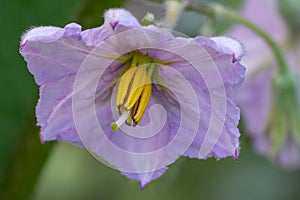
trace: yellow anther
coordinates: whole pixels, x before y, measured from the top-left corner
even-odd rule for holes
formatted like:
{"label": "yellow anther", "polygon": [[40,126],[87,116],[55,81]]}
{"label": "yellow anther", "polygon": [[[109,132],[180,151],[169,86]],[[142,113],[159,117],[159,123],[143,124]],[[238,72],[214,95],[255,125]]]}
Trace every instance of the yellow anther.
{"label": "yellow anther", "polygon": [[147,80],[147,76],[146,67],[142,66],[141,67],[137,67],[136,73],[134,75],[133,79],[129,93],[127,100],[126,98],[126,104],[124,101],[124,107],[128,110],[130,110],[134,105],[138,99],[142,92]]}
{"label": "yellow anther", "polygon": [[150,84],[146,84],[142,93],[139,100],[137,109],[136,110],[133,114],[134,117],[133,118],[134,122],[137,124],[140,122],[145,111],[147,106],[150,99],[152,89],[152,85]]}
{"label": "yellow anther", "polygon": [[121,78],[119,83],[117,95],[116,100],[116,109],[119,114],[120,114],[124,111],[118,107],[118,105],[122,105],[125,103],[123,102],[126,96],[128,89],[130,85],[131,80],[135,73],[137,68],[136,66],[137,64],[137,59],[134,55],[132,61],[132,62],[129,68]]}
{"label": "yellow anther", "polygon": [[130,69],[126,71],[124,75],[122,76],[120,81],[119,83],[117,95],[116,100],[117,111],[120,115],[122,112],[121,106],[123,106],[125,102],[125,101],[128,97],[128,91],[129,91],[134,77],[136,72],[136,67],[131,67]]}
{"label": "yellow anther", "polygon": [[[117,130],[117,126],[118,127],[124,123],[130,126],[134,126],[138,124],[141,120],[146,109],[151,96],[152,86],[151,80],[153,71],[154,65],[151,64],[151,59],[145,56],[141,55],[134,55],[132,59],[131,65],[127,71],[123,74],[119,83],[117,96],[116,99],[116,109],[120,116],[120,119],[116,123],[112,123],[113,130]],[[126,116],[126,119],[123,118]],[[126,115],[123,114],[126,113]],[[119,123],[122,122],[122,124]]]}

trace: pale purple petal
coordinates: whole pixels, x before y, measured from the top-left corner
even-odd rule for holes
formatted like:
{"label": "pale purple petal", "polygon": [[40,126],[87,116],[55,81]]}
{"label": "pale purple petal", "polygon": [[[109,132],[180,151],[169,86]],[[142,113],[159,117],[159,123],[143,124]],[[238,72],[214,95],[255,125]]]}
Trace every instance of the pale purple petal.
{"label": "pale purple petal", "polygon": [[113,30],[111,26],[107,24],[104,24],[103,26],[95,28],[89,29],[86,30],[82,32],[81,37],[82,35],[82,40],[85,41],[86,45],[89,46],[96,46],[101,43],[104,39],[108,37],[112,34],[113,34]]}
{"label": "pale purple petal", "polygon": [[61,37],[62,37],[63,33],[62,28],[51,26],[44,26],[36,28],[36,27],[29,30],[22,36],[21,47],[25,44],[28,40],[39,41],[51,42]]}
{"label": "pale purple petal", "polygon": [[[240,61],[240,60],[244,55],[244,49],[241,43],[231,38],[225,37],[212,37],[211,40],[212,40],[216,43],[214,44],[212,44],[214,48],[215,49],[220,52],[225,53],[223,54],[228,54],[233,56],[232,62]],[[201,41],[200,38],[199,41]],[[197,41],[197,38],[196,39]]]}
{"label": "pale purple petal", "polygon": [[141,26],[135,17],[133,17],[131,13],[123,9],[109,9],[105,14],[105,23],[109,23],[115,32],[119,32],[125,30],[129,28],[137,28],[141,27]]}
{"label": "pale purple petal", "polygon": [[[67,76],[75,75],[83,60],[90,51],[90,48],[86,46],[81,37],[81,28],[79,25],[72,23],[63,28],[49,27],[38,27],[31,30],[24,34],[23,38],[22,38],[20,51],[27,62],[30,72],[34,75],[36,82],[40,85],[57,81]],[[46,32],[47,28],[52,30],[50,32]]]}
{"label": "pale purple petal", "polygon": [[[184,67],[181,63],[179,68],[175,64],[171,65],[177,70],[189,81],[197,95],[199,107],[200,107],[200,119],[198,133],[193,143],[186,153],[189,157],[204,158],[214,156],[219,159],[229,156],[236,158],[239,150],[239,143],[238,139],[240,135],[237,125],[239,120],[239,110],[233,100],[236,90],[244,80],[245,68],[239,64],[238,60],[233,58],[239,58],[242,53],[242,48],[234,43],[231,47],[229,43],[221,43],[217,44],[212,40],[201,37],[196,38],[197,43],[202,45],[201,48],[204,48],[205,52],[195,51],[194,56],[198,56],[200,58],[199,63],[201,63],[200,72],[196,70],[196,68],[187,62]],[[160,74],[165,83],[175,91],[182,94],[182,96],[189,97],[190,94],[180,88],[180,81],[171,73],[167,73],[162,70],[161,69]],[[211,95],[220,99],[223,107],[226,111],[223,113],[219,111],[220,105],[212,109]],[[214,143],[213,145],[206,155],[201,154],[201,149],[203,145],[205,137],[208,142]],[[224,127],[219,129],[220,133],[219,138],[214,138],[217,133],[209,132],[209,126],[213,127],[217,127],[221,122]],[[209,86],[206,84],[210,81],[215,81],[219,76],[212,70],[215,68],[219,74],[220,83],[216,84],[214,83]],[[210,121],[213,112],[216,117],[217,115],[217,121]],[[185,46],[181,46],[183,51],[188,51]],[[223,86],[224,90],[224,93],[220,92]],[[182,45],[187,42],[180,41]],[[189,120],[195,120],[191,116]],[[194,54],[190,52],[191,58]],[[189,109],[196,109],[192,107]]]}
{"label": "pale purple petal", "polygon": [[[36,81],[40,86],[40,98],[36,109],[37,119],[37,125],[41,126],[41,139],[43,142],[51,140],[61,140],[70,142],[82,146],[80,139],[77,134],[72,115],[72,93],[75,76],[80,66],[92,49],[85,44],[89,37],[82,37],[81,28],[78,24],[72,23],[63,28],[51,27],[38,27],[30,30],[22,36],[20,51],[27,62],[29,70],[33,74]],[[96,39],[101,40],[105,39],[99,35]]]}
{"label": "pale purple petal", "polygon": [[38,119],[37,125],[41,127],[41,138],[42,142],[56,140],[61,141],[65,141],[73,143],[83,147],[79,137],[76,130],[73,118],[72,109],[72,99],[73,85],[75,76],[69,76],[59,80],[55,82],[46,84],[40,87],[40,98],[36,109],[37,121]]}

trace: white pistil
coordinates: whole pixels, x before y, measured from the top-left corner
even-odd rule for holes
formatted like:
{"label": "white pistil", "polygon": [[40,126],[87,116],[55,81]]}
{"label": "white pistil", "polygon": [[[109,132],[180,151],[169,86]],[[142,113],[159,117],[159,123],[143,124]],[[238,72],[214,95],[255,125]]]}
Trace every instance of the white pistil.
{"label": "white pistil", "polygon": [[113,131],[117,131],[120,126],[124,124],[128,117],[130,113],[130,111],[127,111],[125,110],[120,117],[116,122],[112,122],[111,125],[111,127]]}

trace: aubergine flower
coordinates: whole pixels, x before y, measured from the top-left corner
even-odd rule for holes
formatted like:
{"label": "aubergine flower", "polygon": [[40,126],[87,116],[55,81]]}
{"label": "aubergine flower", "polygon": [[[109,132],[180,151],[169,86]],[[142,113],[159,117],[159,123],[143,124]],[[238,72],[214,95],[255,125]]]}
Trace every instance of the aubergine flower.
{"label": "aubergine flower", "polygon": [[207,38],[203,37],[189,38],[176,37],[169,31],[152,25],[143,26],[128,12],[122,9],[110,9],[105,14],[105,23],[100,27],[81,31],[80,25],[73,23],[67,25],[63,28],[49,26],[33,28],[23,35],[20,50],[28,64],[29,69],[40,88],[40,98],[36,109],[37,123],[41,128],[41,142],[54,140],[72,143],[84,147],[129,178],[138,180],[143,187],[152,180],[162,175],[170,164],[174,162],[181,155],[193,158],[205,159],[213,156],[219,159],[231,156],[236,159],[239,151],[239,131],[237,127],[239,119],[239,110],[232,98],[244,79],[244,68],[239,62],[243,54],[241,46],[237,41],[224,37]]}
{"label": "aubergine flower", "polygon": [[287,52],[286,56],[290,69],[287,75],[281,74],[277,71],[277,67],[272,60],[271,49],[265,44],[261,38],[245,28],[238,26],[231,30],[229,34],[242,41],[246,47],[249,56],[243,61],[249,69],[247,69],[246,80],[237,97],[238,102],[241,108],[242,114],[245,120],[245,125],[254,143],[255,147],[258,152],[285,167],[292,168],[300,166],[300,133],[299,124],[300,104],[299,57],[300,53],[299,42],[295,42],[294,47],[288,47],[284,44],[289,36],[287,27],[278,10],[277,4],[277,0],[247,0],[245,3],[242,13],[246,18],[257,25],[265,31]]}

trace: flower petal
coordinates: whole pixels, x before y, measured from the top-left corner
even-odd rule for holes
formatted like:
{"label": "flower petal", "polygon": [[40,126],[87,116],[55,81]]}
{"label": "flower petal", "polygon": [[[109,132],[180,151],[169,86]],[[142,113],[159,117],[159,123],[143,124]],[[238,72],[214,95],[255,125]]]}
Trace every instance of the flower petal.
{"label": "flower petal", "polygon": [[82,142],[81,142],[76,130],[73,118],[72,109],[72,99],[73,87],[75,76],[69,76],[52,83],[46,84],[40,87],[40,98],[36,109],[37,121],[38,119],[37,125],[41,127],[41,138],[42,142],[56,140],[61,141],[65,141],[73,143],[83,147]]}
{"label": "flower petal", "polygon": [[127,178],[137,180],[140,182],[140,186],[141,190],[143,190],[145,186],[153,180],[157,179],[158,178],[163,175],[168,168],[164,168],[153,172],[145,173],[127,173],[123,172],[122,174],[126,176]]}
{"label": "flower petal", "polygon": [[[73,23],[62,28],[52,27],[38,27],[31,30],[24,34],[22,38],[20,50],[28,64],[28,68],[34,76],[36,81],[40,86],[40,98],[36,109],[37,119],[37,125],[41,126],[41,138],[43,142],[51,140],[61,140],[70,142],[82,146],[75,127],[72,114],[72,103],[73,87],[75,76],[84,60],[94,47],[90,46],[90,41],[94,36],[97,41],[104,40],[107,34],[97,35],[92,31],[86,31],[82,34],[80,25]],[[114,63],[105,74],[100,90],[110,84],[113,78],[119,73],[117,68],[122,65],[119,63]],[[105,32],[105,27],[98,28]]]}
{"label": "flower petal", "polygon": [[[199,37],[195,41],[191,40],[184,41],[183,39],[177,38],[181,45],[181,52],[189,52],[189,59],[185,58],[189,62],[198,56],[197,64],[193,66],[194,63],[188,63],[177,65],[176,63],[171,65],[189,81],[192,86],[194,91],[197,95],[197,98],[200,109],[200,119],[198,133],[191,146],[185,154],[190,157],[197,158],[206,158],[211,156],[215,156],[219,159],[229,156],[236,158],[239,148],[239,144],[238,139],[240,134],[237,126],[239,119],[239,110],[233,100],[236,89],[240,86],[244,79],[245,69],[238,61],[232,58],[237,58],[242,54],[241,47],[237,47],[236,42],[232,48],[229,44],[231,39],[227,39],[227,43],[217,43],[207,38]],[[172,83],[171,89],[179,93],[187,99],[191,94],[180,88],[181,82],[171,73],[167,73],[161,70],[160,75],[162,79],[168,86]],[[199,50],[196,51],[193,43],[197,44]],[[182,45],[187,43],[191,43],[188,45]],[[194,120],[192,117],[188,120]],[[190,107],[191,110],[196,108]],[[193,51],[190,50],[193,46]]]}
{"label": "flower petal", "polygon": [[105,24],[100,27],[84,30],[81,35],[83,40],[87,46],[94,46],[94,47],[101,43],[104,39],[108,37],[112,34],[113,34],[113,31],[111,26],[107,24]]}
{"label": "flower petal", "polygon": [[[211,45],[214,47],[215,51],[216,50],[225,54],[231,54],[233,57],[232,62],[240,61],[240,60],[244,55],[244,49],[240,42],[228,37],[224,37],[218,36],[220,37],[215,37],[209,38],[215,42],[210,44]],[[200,37],[199,37],[195,39],[199,41],[201,41]]]}
{"label": "flower petal", "polygon": [[62,78],[72,75],[75,75],[83,60],[90,51],[90,48],[86,46],[81,37],[81,27],[73,22],[72,24],[66,25],[65,28],[47,27],[38,27],[31,30],[24,34],[21,43],[20,51],[27,62],[29,70],[34,76],[37,84],[41,85],[57,81]]}
{"label": "flower petal", "polygon": [[141,27],[141,26],[135,17],[133,17],[131,13],[123,9],[109,9],[105,14],[105,23],[109,23],[115,32],[119,32],[125,30],[129,28],[137,28]]}

